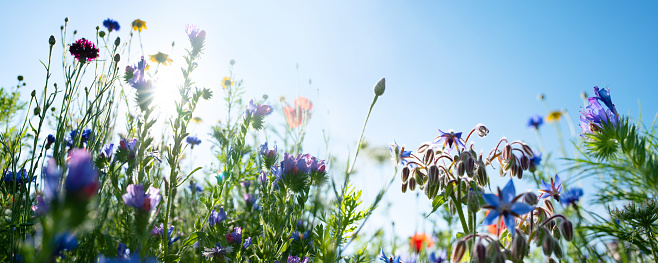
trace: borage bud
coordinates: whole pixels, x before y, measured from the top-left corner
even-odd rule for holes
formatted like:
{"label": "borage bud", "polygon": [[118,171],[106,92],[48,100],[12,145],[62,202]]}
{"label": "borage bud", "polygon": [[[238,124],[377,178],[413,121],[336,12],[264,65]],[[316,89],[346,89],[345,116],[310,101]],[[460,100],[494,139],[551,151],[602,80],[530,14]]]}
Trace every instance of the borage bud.
{"label": "borage bud", "polygon": [[485,137],[489,132],[488,128],[486,128],[484,124],[478,124],[475,129],[480,137]]}
{"label": "borage bud", "polygon": [[563,252],[560,245],[554,239],[555,245],[553,248],[553,252],[558,259],[561,259],[563,256]]}
{"label": "borage bud", "polygon": [[521,167],[523,170],[527,170],[529,168],[530,164],[531,163],[529,158],[525,155],[522,155],[519,161],[520,161]]}
{"label": "borage bud", "polygon": [[552,203],[549,199],[544,199],[544,206],[552,215],[554,212],[554,207]]}
{"label": "borage bud", "polygon": [[501,156],[505,162],[509,162],[511,161],[513,156],[514,156],[512,150],[513,152],[513,150],[511,146],[512,145],[506,144],[501,154]]}
{"label": "borage bud", "polygon": [[528,245],[526,240],[524,236],[521,234],[517,232],[512,242],[511,253],[512,258],[516,261],[522,261],[524,257],[527,253]]}
{"label": "borage bud", "polygon": [[546,258],[545,263],[557,263],[554,259],[549,257],[550,258]]}
{"label": "borage bud", "polygon": [[456,209],[456,204],[451,200],[448,202],[449,212],[452,216],[455,216],[457,208]]}
{"label": "borage bud", "polygon": [[555,239],[555,240],[559,240],[561,238],[560,229],[559,227],[555,227],[557,228],[553,228],[552,233],[552,234]]}
{"label": "borage bud", "polygon": [[451,261],[454,263],[461,262],[462,259],[466,251],[466,242],[463,240],[459,240],[455,246],[452,253],[452,257]]}
{"label": "borage bud", "polygon": [[401,188],[401,190],[403,194],[406,193],[407,189],[407,183],[405,182],[403,182]]}
{"label": "borage bud", "polygon": [[428,171],[429,177],[429,183],[433,185],[434,184],[438,182],[439,178],[440,171],[438,167],[436,165],[431,165],[428,169],[430,170]]}
{"label": "borage bud", "polygon": [[483,245],[481,241],[479,241],[475,246],[475,247],[473,250],[473,257],[475,262],[478,263],[485,263],[486,261],[486,249],[484,245]]}
{"label": "borage bud", "polygon": [[401,174],[402,183],[406,183],[409,178],[410,171],[409,167],[406,166],[402,169]]}
{"label": "borage bud", "polygon": [[538,204],[538,197],[532,192],[525,192],[523,198],[525,203],[530,204],[528,205],[534,206]]}
{"label": "borage bud", "polygon": [[384,94],[385,90],[385,78],[383,78],[375,85],[374,90],[374,94],[375,92],[376,96],[380,96]]}
{"label": "borage bud", "polygon": [[550,256],[553,250],[553,237],[547,232],[546,232],[542,241],[542,248],[544,255],[549,256]]}
{"label": "borage bud", "polygon": [[410,191],[415,191],[416,185],[416,179],[413,177],[411,177],[408,182],[409,186],[408,186]]}
{"label": "borage bud", "polygon": [[432,162],[434,159],[434,155],[435,155],[433,150],[429,150],[431,151],[427,151],[424,155],[424,163],[428,164]]}
{"label": "borage bud", "polygon": [[534,156],[533,150],[526,144],[524,142],[522,145],[523,152],[524,150],[525,154],[527,154],[529,158],[533,158]]}
{"label": "borage bud", "polygon": [[119,62],[120,60],[120,55],[119,54],[115,54],[114,58],[114,62]]}
{"label": "borage bud", "polygon": [[55,44],[56,42],[56,40],[54,36],[52,34],[49,39],[49,43],[51,46]]}
{"label": "borage bud", "polygon": [[570,242],[573,238],[573,227],[572,223],[568,220],[563,220],[560,225],[560,231],[565,240]]}
{"label": "borage bud", "polygon": [[455,172],[457,176],[462,176],[465,172],[466,169],[464,163],[460,160],[455,163],[455,167],[453,169]]}
{"label": "borage bud", "polygon": [[471,188],[468,192],[467,199],[467,206],[469,210],[469,211],[474,213],[480,210],[480,205],[479,198],[476,192],[472,189]]}
{"label": "borage bud", "polygon": [[516,176],[520,179],[524,178],[523,177],[523,171],[524,171],[520,165],[516,165],[515,170],[516,168]]}

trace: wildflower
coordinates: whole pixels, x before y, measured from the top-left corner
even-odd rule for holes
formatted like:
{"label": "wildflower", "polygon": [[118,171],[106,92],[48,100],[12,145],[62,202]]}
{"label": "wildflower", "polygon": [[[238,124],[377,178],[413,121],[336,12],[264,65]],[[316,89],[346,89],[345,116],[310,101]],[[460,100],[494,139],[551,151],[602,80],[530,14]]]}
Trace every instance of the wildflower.
{"label": "wildflower", "polygon": [[234,82],[232,82],[230,77],[224,77],[222,81],[222,86],[224,89],[228,89],[230,87],[234,85]]}
{"label": "wildflower", "polygon": [[260,104],[255,104],[253,100],[254,99],[250,100],[246,110],[246,114],[249,116],[253,115],[258,116],[263,116],[268,115],[272,112],[272,107],[268,105]]}
{"label": "wildflower", "polygon": [[197,117],[192,118],[192,121],[196,124],[201,124],[203,122],[202,118],[201,118],[197,116]]}
{"label": "wildflower", "polygon": [[[152,229],[150,233],[155,237],[157,238],[161,238],[164,234],[164,225],[161,223],[159,226],[157,225]],[[171,237],[173,232],[174,226],[170,226],[167,230],[168,245],[170,246],[171,245],[175,242],[180,239],[180,236],[172,237],[174,238]]]}
{"label": "wildflower", "polygon": [[83,149],[75,149],[70,152],[70,161],[68,174],[65,180],[64,186],[68,194],[81,195],[88,198],[96,194],[98,187],[98,172],[93,165],[91,153]]}
{"label": "wildflower", "polygon": [[561,202],[564,207],[566,207],[572,203],[575,207],[577,204],[575,203],[579,201],[579,200],[583,195],[584,194],[582,189],[581,188],[573,187],[575,188],[567,189],[561,196],[562,202]]}
{"label": "wildflower", "polygon": [[47,142],[45,146],[46,149],[49,149],[53,143],[54,143],[56,139],[54,135],[50,134],[47,137]]}
{"label": "wildflower", "polygon": [[[87,143],[92,133],[91,129],[87,128],[86,128],[82,130],[82,131],[80,139],[80,147],[84,147],[82,146]],[[78,129],[71,130],[69,134],[69,138],[67,140],[67,146],[71,147],[76,139],[77,133],[78,133]]]}
{"label": "wildflower", "polygon": [[608,109],[604,109],[599,103],[596,97],[592,97],[588,99],[589,105],[584,109],[581,108],[580,124],[581,130],[581,136],[595,132],[600,130],[601,126],[605,124],[610,125],[616,125],[618,117],[612,112]]}
{"label": "wildflower", "polygon": [[543,188],[538,191],[543,193],[540,196],[540,198],[546,198],[552,196],[556,201],[560,202],[560,192],[561,192],[563,188],[561,179],[560,178],[556,173],[554,181],[552,177],[551,179],[551,184],[546,183],[542,179],[542,187]]}
{"label": "wildflower", "polygon": [[212,211],[209,216],[208,221],[209,226],[212,227],[217,224],[227,219],[227,215],[225,211],[224,210],[224,206],[220,207],[220,211],[218,213],[214,208]]}
{"label": "wildflower", "polygon": [[295,256],[289,255],[287,262],[288,263],[306,263],[310,262],[310,259],[306,257],[305,256],[302,260],[299,256]]}
{"label": "wildflower", "polygon": [[245,194],[247,193],[243,194],[243,198],[244,198],[246,204],[249,206],[253,205],[255,201],[255,195],[251,194]]}
{"label": "wildflower", "polygon": [[249,237],[247,239],[246,237],[244,244],[243,243],[243,248],[246,249],[251,245],[252,239],[253,238]]}
{"label": "wildflower", "polygon": [[104,159],[109,160],[112,158],[113,154],[113,149],[114,145],[113,143],[109,143],[109,144],[104,145],[101,151],[100,157]]}
{"label": "wildflower", "polygon": [[264,185],[269,179],[267,173],[265,171],[261,171],[259,175],[259,179],[261,183],[261,185]]}
{"label": "wildflower", "polygon": [[594,97],[604,103],[607,107],[607,108],[611,110],[614,115],[617,116],[619,115],[614,104],[612,102],[610,95],[610,89],[608,88],[599,89],[597,85],[596,87],[595,85],[594,90],[596,97]]}
{"label": "wildflower", "polygon": [[99,49],[90,41],[84,38],[81,38],[74,43],[69,46],[69,51],[71,55],[72,55],[81,63],[89,62],[99,57]]}
{"label": "wildflower", "polygon": [[398,163],[404,165],[408,162],[405,158],[410,158],[411,156],[412,151],[406,151],[404,150],[404,146],[401,147],[394,141],[395,142],[389,145],[389,150],[392,156],[392,159],[396,161],[395,162],[397,165]]}
{"label": "wildflower", "polygon": [[309,100],[303,97],[299,97],[294,100],[294,108],[289,106],[284,106],[284,112],[286,119],[287,123],[291,128],[295,128],[301,126],[299,125],[305,124],[309,120],[311,116],[311,112],[313,105]]}
{"label": "wildflower", "polygon": [[142,184],[131,184],[127,186],[126,193],[122,196],[125,204],[132,207],[139,209],[147,213],[151,211],[153,208],[157,207],[161,200],[160,190],[151,186],[150,186],[146,192],[144,190]]}
{"label": "wildflower", "polygon": [[35,216],[41,216],[46,214],[50,209],[49,205],[47,204],[42,196],[38,196],[36,199],[36,204],[31,206],[31,208],[33,211]]}
{"label": "wildflower", "polygon": [[533,150],[533,156],[534,157],[530,158],[530,166],[537,166],[541,164],[542,157],[542,153],[541,153],[537,151]]}
{"label": "wildflower", "polygon": [[65,233],[58,234],[55,239],[55,244],[54,255],[56,255],[60,257],[62,257],[64,251],[71,251],[76,248],[78,247],[78,242],[75,235],[68,232],[63,232]]}
{"label": "wildflower", "polygon": [[151,61],[154,62],[165,65],[165,66],[173,62],[173,61],[168,55],[161,52],[158,52],[157,54],[149,56]]}
{"label": "wildflower", "polygon": [[196,193],[203,192],[203,187],[199,184],[194,181],[195,180],[190,180],[190,182],[188,186],[191,191]]}
{"label": "wildflower", "polygon": [[134,31],[139,31],[140,33],[143,29],[147,29],[146,24],[146,22],[139,19],[137,19],[132,22],[132,27]]}
{"label": "wildflower", "polygon": [[242,231],[241,227],[235,227],[233,232],[229,233],[227,233],[226,238],[228,243],[232,243],[241,244],[242,242]]}
{"label": "wildflower", "polygon": [[268,143],[266,142],[260,146],[260,150],[259,152],[262,157],[266,167],[269,167],[273,165],[277,158],[278,153],[276,144],[274,145],[272,149],[268,149]]}
{"label": "wildflower", "polygon": [[119,31],[120,27],[119,23],[117,21],[107,18],[109,19],[104,20],[103,22],[103,26],[107,28],[109,32],[115,31]]}
{"label": "wildflower", "polygon": [[557,111],[552,111],[547,115],[546,120],[548,122],[556,122],[560,120],[562,116],[562,115],[561,111],[559,111],[555,110]]}
{"label": "wildflower", "polygon": [[447,256],[447,252],[445,249],[441,249],[436,252],[431,252],[431,254],[429,256],[429,261],[432,263],[440,263],[447,262],[448,260]]}
{"label": "wildflower", "polygon": [[516,191],[512,179],[511,179],[501,191],[498,187],[498,197],[494,194],[483,194],[483,199],[487,204],[484,208],[490,209],[490,212],[482,223],[486,225],[490,225],[494,223],[497,218],[500,222],[501,218],[509,229],[513,238],[514,234],[515,220],[514,218],[527,213],[533,210],[533,207],[522,202],[517,202]]}
{"label": "wildflower", "polygon": [[439,128],[439,136],[435,137],[434,144],[440,144],[442,141],[444,150],[448,145],[447,152],[450,153],[455,147],[455,145],[460,146],[465,149],[465,146],[461,138],[462,132],[455,133],[452,129],[447,132],[442,132]]}
{"label": "wildflower", "polygon": [[380,253],[378,257],[378,259],[384,262],[389,263],[400,263],[400,256],[396,257],[390,256],[391,257],[387,257],[383,250],[384,249],[380,249]]}
{"label": "wildflower", "polygon": [[131,160],[135,158],[136,150],[135,148],[137,143],[137,139],[133,137],[133,140],[129,141],[128,141],[124,138],[122,138],[120,142],[119,149],[120,151],[124,152],[128,152],[128,159],[130,159]]}
{"label": "wildflower", "polygon": [[536,129],[540,129],[539,128],[543,123],[543,119],[541,115],[537,114],[530,117],[527,124],[528,127],[532,127]]}
{"label": "wildflower", "polygon": [[222,247],[218,242],[215,247],[209,248],[205,248],[204,252],[201,253],[209,259],[212,258],[219,258],[221,257],[226,262],[230,261],[230,260],[226,255],[233,252],[233,248],[230,246],[226,247],[226,248]]}
{"label": "wildflower", "polygon": [[136,65],[132,66],[126,66],[126,72],[124,77],[125,81],[129,83],[129,85],[138,90],[145,90],[151,88],[151,82],[145,80],[145,76],[146,76],[145,72],[149,67],[146,62],[143,56],[142,56],[140,61]]}
{"label": "wildflower", "polygon": [[[504,221],[500,223],[500,229],[496,223],[487,226],[487,229],[490,234],[495,235],[505,229],[506,229]],[[488,209],[485,214],[486,215],[488,215],[490,212]]]}
{"label": "wildflower", "polygon": [[55,159],[51,157],[48,160],[47,166],[43,168],[42,172],[42,176],[44,181],[44,187],[42,192],[43,196],[47,201],[54,200],[59,194],[59,187],[61,179],[62,174],[61,170],[57,165]]}
{"label": "wildflower", "polygon": [[[22,168],[15,174],[13,172],[7,169],[5,169],[4,174],[4,181],[9,184],[12,184],[15,180],[17,185],[19,186],[23,185],[29,181],[29,175],[26,169]],[[33,183],[36,179],[36,176],[33,176],[32,181]]]}
{"label": "wildflower", "polygon": [[410,237],[410,247],[414,248],[417,253],[419,253],[422,248],[424,244],[428,247],[433,247],[434,243],[429,236],[428,236],[423,233],[418,233]]}
{"label": "wildflower", "polygon": [[193,149],[195,145],[199,145],[201,142],[201,141],[198,137],[194,136],[187,136],[186,141],[191,147],[191,149]]}
{"label": "wildflower", "polygon": [[205,30],[199,30],[196,25],[194,25],[190,24],[186,26],[186,34],[187,34],[193,49],[192,48],[192,53],[195,54],[199,52],[203,49],[203,47],[205,40],[206,34]]}

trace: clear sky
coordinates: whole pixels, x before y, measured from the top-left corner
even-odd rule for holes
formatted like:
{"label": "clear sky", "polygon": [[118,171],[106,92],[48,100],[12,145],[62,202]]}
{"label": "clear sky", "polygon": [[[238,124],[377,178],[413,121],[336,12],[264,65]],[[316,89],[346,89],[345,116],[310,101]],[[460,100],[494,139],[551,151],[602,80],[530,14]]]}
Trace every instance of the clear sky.
{"label": "clear sky", "polygon": [[[609,86],[618,111],[637,116],[640,98],[645,119],[651,119],[658,110],[656,82],[658,74],[658,3],[654,1],[510,1],[129,1],[68,1],[64,4],[53,1],[4,1],[0,3],[0,36],[0,86],[14,86],[16,75],[23,74],[28,84],[28,91],[41,88],[45,73],[39,61],[47,59],[47,40],[50,35],[58,36],[64,17],[69,17],[70,29],[78,29],[78,37],[93,37],[97,25],[107,18],[118,20],[122,27],[118,33],[125,41],[134,18],[146,21],[148,29],[142,32],[145,55],[161,52],[173,54],[174,66],[160,67],[162,89],[173,89],[180,79],[179,63],[186,43],[185,24],[194,23],[207,31],[207,49],[194,76],[198,85],[212,88],[221,95],[220,79],[228,75],[229,60],[236,59],[234,73],[246,83],[247,98],[268,94],[272,103],[283,94],[290,100],[299,94],[311,98],[316,109],[308,131],[306,150],[314,154],[324,154],[323,129],[331,136],[330,149],[343,163],[348,149],[353,149],[372,96],[372,86],[382,77],[386,77],[387,90],[376,105],[365,135],[371,145],[386,145],[394,139],[412,148],[435,137],[438,129],[468,131],[478,123],[485,123],[491,131],[488,138],[476,140],[478,147],[488,152],[501,136],[526,140],[533,146],[537,145],[534,132],[526,128],[527,118],[536,113],[546,114],[546,107],[535,99],[539,93],[545,94],[551,109],[566,108],[575,121],[581,104],[580,93],[584,90],[591,95],[593,86]],[[374,227],[395,220],[399,237],[411,234],[418,219],[403,215],[416,213],[414,194],[400,194],[398,180],[388,195],[393,204],[387,216],[382,208],[371,223]],[[365,202],[370,202],[382,184],[381,178],[391,178],[392,166],[375,168],[373,163],[362,159],[354,183],[365,190]],[[199,115],[205,122],[194,130],[206,142],[208,127],[226,114],[217,95],[212,102],[200,105]],[[544,139],[556,153],[554,127],[543,126]],[[209,162],[209,143],[199,145],[199,166]],[[421,198],[418,209],[425,212],[431,203]],[[280,124],[281,117],[273,116],[270,121]],[[139,58],[133,46],[132,63]],[[562,125],[564,135],[568,133],[567,125]],[[496,179],[496,185],[507,181]],[[59,70],[53,74],[61,79]]]}

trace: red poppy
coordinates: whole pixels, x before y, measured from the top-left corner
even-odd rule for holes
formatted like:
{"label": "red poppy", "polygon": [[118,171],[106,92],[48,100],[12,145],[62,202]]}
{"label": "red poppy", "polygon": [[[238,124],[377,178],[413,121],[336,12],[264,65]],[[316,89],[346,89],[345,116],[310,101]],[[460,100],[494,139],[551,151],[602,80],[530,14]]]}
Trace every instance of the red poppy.
{"label": "red poppy", "polygon": [[[491,224],[493,225],[488,225],[488,230],[491,234],[496,235],[500,232],[498,231],[497,230],[497,225],[495,224]],[[504,223],[501,219],[500,224],[500,231],[502,231],[506,228]],[[487,216],[489,214],[489,210],[487,210],[486,213]]]}
{"label": "red poppy", "polygon": [[431,247],[435,244],[434,243],[431,238],[423,233],[418,233],[410,237],[410,247],[414,248],[417,253],[419,253],[424,244],[427,244],[427,247]]}
{"label": "red poppy", "polygon": [[284,112],[287,122],[290,127],[294,128],[298,127],[309,120],[311,115],[310,111],[311,111],[313,106],[311,102],[307,99],[303,97],[299,97],[294,100],[294,108],[290,106],[284,106]]}

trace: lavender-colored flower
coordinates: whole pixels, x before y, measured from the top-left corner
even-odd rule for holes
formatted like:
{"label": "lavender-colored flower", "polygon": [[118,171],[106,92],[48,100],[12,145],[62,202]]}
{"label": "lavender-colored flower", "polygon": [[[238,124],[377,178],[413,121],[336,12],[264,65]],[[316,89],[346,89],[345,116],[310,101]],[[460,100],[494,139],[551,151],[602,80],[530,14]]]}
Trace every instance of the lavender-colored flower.
{"label": "lavender-colored flower", "polygon": [[516,192],[512,178],[506,185],[501,191],[498,187],[498,195],[492,194],[483,194],[483,198],[487,205],[482,207],[489,209],[490,212],[482,223],[485,225],[489,225],[496,224],[496,219],[500,219],[504,220],[505,226],[509,229],[513,238],[515,231],[515,216],[518,217],[533,210],[533,207],[522,202],[516,202]]}
{"label": "lavender-colored flower", "polygon": [[157,238],[161,238],[163,233],[164,229],[163,223],[159,224],[161,225],[154,225],[153,229],[151,230],[150,234]]}
{"label": "lavender-colored flower", "polygon": [[190,180],[188,187],[192,192],[198,193],[203,192],[203,187],[199,184],[194,181],[195,180]]}
{"label": "lavender-colored flower", "polygon": [[584,194],[583,190],[581,188],[575,187],[573,188],[567,189],[561,196],[561,202],[564,207],[566,207],[571,204],[575,206],[577,206],[576,201],[577,203]]}
{"label": "lavender-colored flower", "polygon": [[227,233],[226,238],[228,243],[232,243],[241,244],[242,242],[242,231],[241,227],[235,227],[233,232],[229,233]]}
{"label": "lavender-colored flower", "polygon": [[107,28],[109,32],[115,31],[119,31],[120,27],[119,23],[117,21],[107,18],[109,19],[104,20],[103,22],[103,26]]}
{"label": "lavender-colored flower", "polygon": [[83,149],[74,149],[70,151],[70,162],[68,172],[64,184],[68,194],[81,195],[85,197],[90,197],[96,194],[98,187],[98,172],[93,165],[91,153]]}
{"label": "lavender-colored flower", "polygon": [[114,147],[114,145],[113,143],[109,143],[109,144],[104,145],[102,149],[101,150],[100,157],[108,160],[112,159]]}
{"label": "lavender-colored flower", "polygon": [[130,258],[130,249],[128,249],[126,245],[122,243],[119,243],[117,250],[117,259],[122,260],[129,260]]}
{"label": "lavender-colored flower", "polygon": [[244,244],[243,243],[243,248],[246,249],[250,246],[252,241],[252,237],[248,237],[247,239],[246,237]]}
{"label": "lavender-colored flower", "polygon": [[268,176],[267,172],[263,171],[261,171],[259,175],[259,179],[261,183],[261,185],[265,185],[269,179]]}
{"label": "lavender-colored flower", "polygon": [[288,263],[306,263],[310,262],[310,259],[306,257],[305,256],[302,260],[299,256],[295,256],[289,255],[287,262]]}
{"label": "lavender-colored flower", "polygon": [[251,184],[251,181],[247,180],[243,181],[240,184],[241,186],[245,188],[249,188]]}
{"label": "lavender-colored flower", "polygon": [[214,208],[211,212],[208,219],[208,223],[210,227],[212,227],[217,224],[227,219],[227,215],[225,211],[224,210],[224,206],[220,207],[220,211],[218,213]]}
{"label": "lavender-colored flower", "polygon": [[380,249],[380,253],[378,257],[379,260],[388,263],[400,263],[400,256],[396,257],[393,256],[387,257],[383,250],[384,249]]}
{"label": "lavender-colored flower", "polygon": [[223,258],[225,262],[231,261],[230,260],[226,255],[233,252],[233,247],[229,246],[225,248],[223,247],[218,243],[215,247],[209,248],[205,248],[204,252],[201,253],[209,259],[212,258]]}
{"label": "lavender-colored flower", "polygon": [[594,97],[604,103],[607,107],[609,109],[617,116],[619,115],[614,104],[612,102],[610,94],[610,89],[608,88],[599,89],[597,85],[596,87],[595,85],[594,90],[596,97]]}
{"label": "lavender-colored flower", "polygon": [[199,145],[201,142],[201,141],[198,137],[194,136],[187,136],[186,141],[191,147],[191,149],[193,149],[195,145]]}
{"label": "lavender-colored flower", "polygon": [[55,158],[50,157],[47,162],[47,166],[43,168],[42,172],[42,176],[44,181],[44,188],[42,192],[44,197],[46,201],[50,201],[56,199],[59,194],[59,188],[62,175],[61,169],[57,166]]}
{"label": "lavender-colored flower", "polygon": [[315,173],[324,174],[325,172],[325,160],[321,160],[315,157],[312,157],[311,159],[311,163],[310,167],[311,173]]}
{"label": "lavender-colored flower", "polygon": [[563,188],[562,184],[562,180],[560,178],[556,173],[555,177],[555,181],[552,177],[550,185],[542,180],[542,187],[543,188],[538,191],[543,193],[540,196],[540,198],[545,198],[550,197],[552,196],[556,201],[560,202],[560,194]]}
{"label": "lavender-colored flower", "polygon": [[243,194],[243,199],[244,197],[245,202],[248,206],[252,206],[254,204],[255,200],[255,195],[251,194],[245,194],[247,193]]}
{"label": "lavender-colored flower", "polygon": [[541,115],[537,114],[530,117],[527,124],[528,127],[532,127],[536,129],[540,129],[539,128],[543,123],[543,118]]}
{"label": "lavender-colored flower", "polygon": [[69,50],[70,54],[74,56],[80,63],[90,62],[94,59],[98,58],[99,54],[99,49],[90,41],[84,38],[81,38],[74,43],[69,46]]}
{"label": "lavender-colored flower", "polygon": [[126,151],[130,154],[128,154],[128,158],[129,160],[133,160],[136,156],[136,149],[137,139],[135,138],[129,141],[124,138],[122,138],[119,145],[119,150],[122,151]]}
{"label": "lavender-colored flower", "polygon": [[581,108],[580,124],[581,130],[581,136],[585,136],[585,134],[591,134],[599,130],[603,124],[616,125],[618,117],[612,112],[608,109],[604,109],[599,103],[596,97],[592,97],[588,99],[590,105],[583,109]]}
{"label": "lavender-colored flower", "polygon": [[[159,226],[157,225],[151,230],[150,234],[157,238],[161,238],[164,234],[164,226],[162,223]],[[173,244],[175,242],[180,239],[180,236],[172,237],[174,238],[171,237],[174,229],[174,226],[170,226],[167,230],[167,234],[168,244],[169,246]]]}
{"label": "lavender-colored flower", "polygon": [[404,165],[408,162],[406,159],[411,157],[411,155],[412,151],[406,151],[404,150],[404,146],[400,147],[395,140],[393,143],[389,145],[389,150],[392,156],[392,159],[395,160],[396,164],[400,164]]}
{"label": "lavender-colored flower", "polygon": [[270,150],[268,147],[268,143],[266,142],[260,146],[260,152],[259,150],[260,155],[264,158],[272,158],[276,157],[277,153],[277,147],[275,144]]}
{"label": "lavender-colored flower", "polygon": [[[86,128],[82,130],[80,141],[80,145],[81,147],[88,142],[89,139],[92,133],[91,129],[87,128]],[[69,134],[69,138],[65,141],[67,141],[67,146],[72,146],[77,135],[78,131],[78,129],[73,129]]]}
{"label": "lavender-colored flower", "polygon": [[270,114],[272,111],[272,107],[268,105],[260,104],[255,104],[252,98],[249,103],[246,110],[246,114],[249,116],[255,115],[256,116],[264,116]]}
{"label": "lavender-colored flower", "polygon": [[136,208],[148,213],[154,208],[157,207],[161,200],[160,190],[151,186],[149,188],[145,193],[143,189],[143,185],[139,184],[129,184],[126,190],[128,192],[122,196],[125,204],[132,207]]}
{"label": "lavender-colored flower", "polygon": [[455,147],[456,146],[461,146],[462,148],[466,148],[461,138],[462,132],[458,132],[456,133],[452,130],[447,131],[449,132],[442,132],[439,128],[439,136],[435,137],[434,144],[441,144],[442,141],[443,143],[443,147],[445,150],[447,145],[447,152],[450,153]]}
{"label": "lavender-colored flower", "polygon": [[437,253],[433,252],[429,255],[429,261],[432,263],[441,263],[448,262],[447,253],[445,249],[441,249],[436,252]]}
{"label": "lavender-colored flower", "polygon": [[31,206],[31,208],[33,211],[35,216],[40,216],[44,215],[50,210],[50,206],[46,202],[42,196],[38,196],[36,199],[36,204]]}
{"label": "lavender-colored flower", "polygon": [[66,251],[71,251],[76,248],[78,247],[78,242],[75,235],[68,232],[63,232],[65,233],[58,234],[55,239],[55,244],[54,255],[61,256],[59,257],[63,256],[63,252]]}
{"label": "lavender-colored flower", "polygon": [[193,47],[196,47],[196,45],[201,44],[205,41],[206,34],[205,30],[200,30],[196,25],[192,24],[188,24],[187,26],[186,24],[186,33]]}

